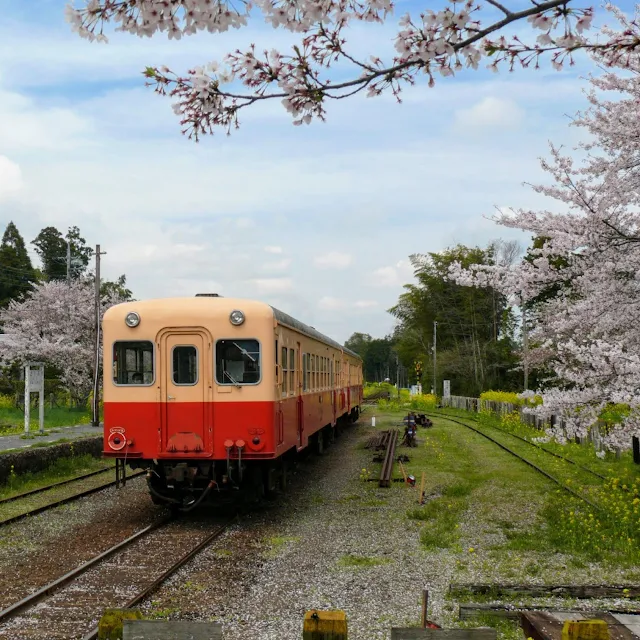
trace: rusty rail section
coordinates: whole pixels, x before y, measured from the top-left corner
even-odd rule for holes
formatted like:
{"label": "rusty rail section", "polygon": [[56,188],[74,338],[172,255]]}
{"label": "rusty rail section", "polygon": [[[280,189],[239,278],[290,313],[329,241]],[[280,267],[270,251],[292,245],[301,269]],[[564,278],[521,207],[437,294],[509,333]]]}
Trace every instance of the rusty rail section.
{"label": "rusty rail section", "polygon": [[379,484],[380,487],[390,487],[394,460],[395,456],[395,452],[399,431],[397,429],[386,432],[388,435],[386,443],[386,449],[383,461]]}

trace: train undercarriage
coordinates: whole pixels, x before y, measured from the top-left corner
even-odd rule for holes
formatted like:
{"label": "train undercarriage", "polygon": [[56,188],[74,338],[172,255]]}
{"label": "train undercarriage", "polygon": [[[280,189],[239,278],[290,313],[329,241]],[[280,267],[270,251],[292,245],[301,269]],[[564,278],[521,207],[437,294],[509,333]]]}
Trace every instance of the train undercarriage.
{"label": "train undercarriage", "polygon": [[146,476],[150,497],[155,504],[168,506],[177,511],[187,512],[201,505],[218,505],[242,503],[254,504],[274,496],[286,488],[288,475],[295,471],[296,464],[302,457],[311,453],[322,455],[326,446],[334,442],[345,426],[357,420],[359,413],[357,409],[337,421],[335,426],[328,425],[309,437],[309,446],[297,452],[295,447],[274,460],[236,459],[208,461],[198,460],[157,460],[129,459],[127,463],[131,469],[142,469],[147,471]]}

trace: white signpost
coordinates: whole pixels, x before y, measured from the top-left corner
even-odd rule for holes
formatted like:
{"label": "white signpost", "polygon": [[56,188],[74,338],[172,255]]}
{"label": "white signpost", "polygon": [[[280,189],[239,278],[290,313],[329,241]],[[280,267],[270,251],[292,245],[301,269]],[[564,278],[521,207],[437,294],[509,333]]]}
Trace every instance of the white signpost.
{"label": "white signpost", "polygon": [[30,423],[30,401],[31,393],[39,392],[39,428],[40,434],[44,432],[44,363],[31,362],[25,365],[25,433],[29,433]]}
{"label": "white signpost", "polygon": [[450,396],[450,380],[444,380],[443,383],[443,398],[449,398]]}

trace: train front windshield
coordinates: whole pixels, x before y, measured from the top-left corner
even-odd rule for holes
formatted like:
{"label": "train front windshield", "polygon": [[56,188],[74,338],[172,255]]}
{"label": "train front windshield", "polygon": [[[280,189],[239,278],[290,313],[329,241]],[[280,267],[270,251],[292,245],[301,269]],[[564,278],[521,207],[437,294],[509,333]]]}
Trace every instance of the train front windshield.
{"label": "train front windshield", "polygon": [[260,382],[261,373],[260,366],[260,346],[258,341],[253,339],[246,340],[218,340],[216,344],[216,382],[221,385],[231,385],[256,384]]}

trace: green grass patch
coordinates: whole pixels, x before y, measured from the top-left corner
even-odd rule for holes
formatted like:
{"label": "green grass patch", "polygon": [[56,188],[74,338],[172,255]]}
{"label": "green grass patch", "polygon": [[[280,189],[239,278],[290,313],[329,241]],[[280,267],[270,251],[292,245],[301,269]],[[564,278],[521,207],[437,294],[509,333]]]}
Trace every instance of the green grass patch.
{"label": "green grass patch", "polygon": [[362,556],[348,554],[341,557],[338,562],[339,566],[346,567],[351,567],[362,568],[386,564],[392,562],[391,558],[386,558]]}
{"label": "green grass patch", "polygon": [[107,467],[112,468],[115,464],[87,454],[81,456],[61,458],[57,460],[47,469],[39,472],[20,474],[10,474],[6,484],[0,487],[0,499],[6,498],[71,478]]}
{"label": "green grass patch", "polygon": [[[92,417],[91,412],[85,409],[55,408],[51,408],[45,407],[44,416],[44,425],[45,429],[49,429],[82,424],[90,424]],[[24,433],[24,414],[22,410],[11,407],[0,407],[0,436],[5,435],[15,435]],[[39,428],[39,423],[38,408],[32,409],[30,420],[30,431],[37,432]]]}

